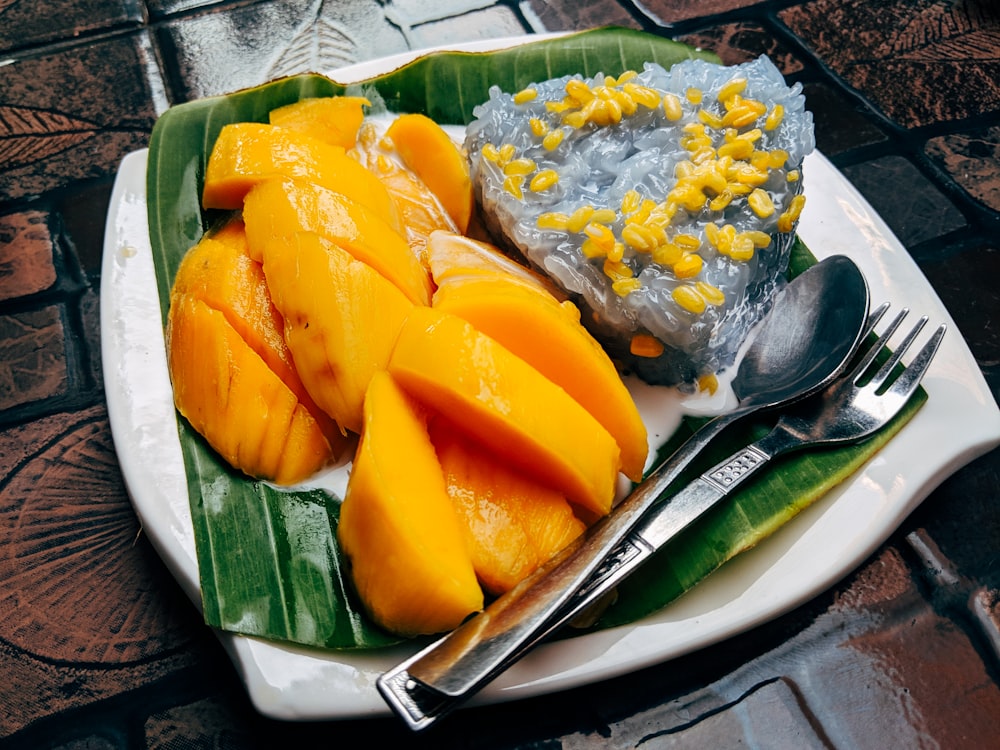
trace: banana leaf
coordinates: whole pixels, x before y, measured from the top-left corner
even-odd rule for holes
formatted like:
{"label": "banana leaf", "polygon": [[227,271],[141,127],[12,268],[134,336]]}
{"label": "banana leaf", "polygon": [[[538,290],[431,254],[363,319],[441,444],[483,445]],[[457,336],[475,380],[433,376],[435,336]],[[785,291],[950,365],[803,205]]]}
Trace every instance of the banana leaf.
{"label": "banana leaf", "polygon": [[[204,619],[209,625],[227,631],[333,649],[378,648],[397,641],[367,619],[352,592],[338,552],[336,534],[340,498],[325,490],[283,491],[233,471],[178,414],[178,424],[196,543]],[[668,66],[692,56],[715,60],[715,56],[654,35],[608,27],[492,53],[440,53],[426,56],[389,74],[364,82],[363,90],[394,112],[423,112],[444,124],[466,124],[493,84],[511,92],[537,80],[574,73],[617,75],[651,60]],[[643,569],[642,582],[622,587],[620,600],[604,617],[601,626],[630,621],[664,606],[744,549],[750,547],[859,468],[919,407],[916,398],[907,411],[877,437],[859,446],[806,454],[790,459],[689,530]],[[200,193],[207,157],[221,127],[233,121],[266,121],[269,110],[305,97],[338,95],[349,88],[321,75],[310,74],[282,79],[259,87],[175,106],[158,119],[151,138],[147,170],[148,220],[162,314],[165,321],[171,284],[182,256],[220,216],[200,209]],[[792,274],[815,261],[801,245],[794,254]],[[762,427],[757,425],[733,436],[748,443]],[[725,444],[705,456],[706,465],[724,455]],[[697,425],[689,420],[673,439],[679,441]]]}

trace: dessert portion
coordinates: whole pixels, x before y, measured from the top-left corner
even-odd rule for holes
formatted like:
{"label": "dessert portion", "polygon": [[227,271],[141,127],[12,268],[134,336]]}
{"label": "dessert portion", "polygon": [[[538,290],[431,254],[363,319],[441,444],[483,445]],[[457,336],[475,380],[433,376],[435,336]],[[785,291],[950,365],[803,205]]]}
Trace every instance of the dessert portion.
{"label": "dessert portion", "polygon": [[488,101],[476,108],[465,142],[481,218],[495,239],[550,277],[583,310],[583,319],[613,357],[649,382],[668,385],[691,384],[730,365],[747,333],[763,315],[786,270],[797,221],[804,206],[802,160],[814,147],[813,125],[798,83],[789,87],[771,61],[764,57],[738,66],[724,66],[693,59],[666,69],[654,63],[617,77],[563,77],[534,84],[512,94],[493,88]]}

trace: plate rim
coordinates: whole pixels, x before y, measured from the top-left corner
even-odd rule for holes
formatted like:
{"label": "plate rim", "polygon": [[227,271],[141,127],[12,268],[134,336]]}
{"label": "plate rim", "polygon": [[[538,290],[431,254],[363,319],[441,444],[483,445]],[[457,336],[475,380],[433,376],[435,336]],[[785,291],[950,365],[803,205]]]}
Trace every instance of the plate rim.
{"label": "plate rim", "polygon": [[[125,156],[116,178],[107,219],[101,285],[102,362],[112,433],[129,496],[150,540],[190,598],[200,607],[196,559],[183,560],[186,529],[163,523],[152,505],[166,503],[178,517],[188,505],[186,479],[170,476],[151,495],[142,478],[150,469],[134,449],[135,430],[126,403],[129,394],[122,394],[121,362],[129,354],[155,368],[161,356],[165,373],[165,355],[158,341],[138,352],[122,350],[121,303],[114,286],[134,258],[130,251],[142,252],[141,242],[121,242],[132,233],[145,218],[145,148]],[[890,528],[855,545],[838,570],[830,570],[797,596],[758,609],[753,617],[736,626],[700,621],[701,636],[667,653],[653,653],[642,643],[659,634],[670,617],[690,609],[687,596],[639,622],[542,646],[476,697],[470,705],[525,698],[607,679],[704,648],[787,612],[844,577],[892,533]],[[387,665],[413,651],[411,646],[364,654],[340,652],[327,653],[242,635],[215,631],[230,655],[258,712],[274,718],[312,720],[387,715],[391,712],[376,692],[373,680]],[[851,211],[859,232],[877,245],[925,287],[911,290],[934,308],[933,314],[950,328],[942,346],[960,361],[964,383],[986,406],[975,414],[978,431],[966,435],[961,449],[939,466],[922,468],[915,486],[893,505],[888,520],[896,526],[949,474],[1000,444],[1000,411],[975,360],[950,315],[904,247],[865,199],[818,150],[806,158],[807,196],[824,186],[811,183],[814,171],[833,185],[845,211]],[[371,77],[436,51],[491,51],[562,34],[507,37],[417,50],[350,65],[328,74],[340,83]],[[809,519],[829,509],[905,435],[911,435],[929,419],[922,416],[935,397],[929,381],[930,400],[890,444],[838,489],[801,514],[759,546],[789,544],[797,527],[808,528]],[[618,654],[615,663],[593,666],[593,660],[573,666],[571,652],[586,639]],[[798,232],[819,258],[842,251],[825,247],[828,237],[820,223],[810,223],[808,208]],[[893,269],[880,267],[877,258],[858,258],[845,248],[870,279]],[[276,674],[277,660],[296,664],[300,677],[282,685]],[[730,564],[697,587],[705,587],[740,567]],[[183,482],[183,504],[171,497],[179,483]],[[944,367],[939,356],[927,380]],[[752,550],[736,559],[745,563],[758,550]],[[813,233],[824,238],[818,242],[807,239]]]}

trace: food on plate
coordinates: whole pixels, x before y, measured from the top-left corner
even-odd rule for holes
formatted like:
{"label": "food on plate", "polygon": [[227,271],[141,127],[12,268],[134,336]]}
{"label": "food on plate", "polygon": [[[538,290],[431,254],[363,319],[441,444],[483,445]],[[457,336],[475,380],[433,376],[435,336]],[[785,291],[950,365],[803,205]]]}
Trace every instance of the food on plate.
{"label": "food on plate", "polygon": [[433,300],[436,309],[458,316],[532,366],[552,382],[561,387],[610,432],[619,446],[623,473],[635,482],[641,480],[648,452],[647,431],[633,399],[611,359],[581,323],[579,310],[570,302],[560,302],[543,288],[504,271],[488,274],[476,269],[463,277],[453,266],[463,253],[449,253],[451,247],[473,241],[438,231],[431,238],[432,249],[429,255],[432,274],[437,286]]}
{"label": "food on plate", "polygon": [[314,233],[300,232],[288,237],[282,237],[265,244],[263,252],[263,269],[274,304],[284,318],[284,337],[303,382],[315,401],[345,429],[357,433],[362,431],[362,408],[368,384],[375,373],[385,369],[399,329],[414,305],[399,289],[366,263],[358,260],[344,249]]}
{"label": "food on plate", "polygon": [[491,595],[500,595],[512,588],[581,534],[586,527],[563,495],[511,466],[468,438],[445,419],[438,417],[431,425],[430,432],[443,472],[447,489],[460,522],[477,576],[484,590]]}
{"label": "food on plate", "polygon": [[801,160],[815,147],[811,114],[805,110],[800,84],[789,87],[767,57],[730,67],[689,59],[666,70],[655,63],[615,78],[570,76],[540,82],[510,94],[493,87],[488,101],[477,107],[465,141],[482,218],[493,235],[559,284],[581,306],[584,320],[611,355],[651,383],[688,384],[730,365],[748,330],[762,317],[786,267],[798,218],[803,207]]}
{"label": "food on plate", "polygon": [[[372,122],[366,122],[360,128],[352,154],[380,179],[386,188],[395,205],[407,239],[418,257],[422,257],[429,235],[436,230],[458,231],[457,226],[429,186],[401,162],[391,143],[380,135],[380,128]],[[465,162],[457,146],[451,142],[451,148]]]}
{"label": "food on plate", "polygon": [[349,149],[355,146],[359,129],[365,117],[365,107],[370,106],[369,100],[363,97],[344,96],[307,98],[271,110],[268,115],[270,124],[305,134],[334,146]]}
{"label": "food on plate", "polygon": [[244,122],[229,124],[222,128],[213,147],[207,163],[201,201],[205,208],[242,209],[244,198],[253,186],[264,180],[277,177],[296,178],[309,181],[338,191],[369,209],[395,229],[400,228],[394,205],[385,188],[376,176],[348,155],[344,149],[292,130],[269,124]]}
{"label": "food on plate", "polygon": [[388,370],[401,386],[429,409],[449,416],[464,432],[493,451],[497,456],[558,490],[592,518],[607,514],[614,498],[621,456],[613,437],[597,420],[558,386],[501,345],[460,318],[433,308],[414,307],[401,328],[388,363]]}
{"label": "food on plate", "polygon": [[425,411],[384,371],[373,376],[365,403],[365,423],[340,515],[336,536],[350,566],[351,578],[363,604],[373,620],[391,632],[407,635],[429,634],[452,629],[483,606],[483,595],[429,435]]}
{"label": "food on plate", "polygon": [[474,207],[474,201],[469,166],[464,154],[458,150],[448,134],[434,121],[422,114],[404,114],[395,118],[386,133],[386,137],[407,167],[431,189],[454,222],[460,233],[468,230]]}
{"label": "food on plate", "polygon": [[248,474],[286,485],[302,481],[341,456],[348,445],[337,424],[314,403],[302,384],[282,335],[283,320],[271,301],[260,265],[249,259],[241,222],[235,220],[219,231],[203,238],[182,260],[172,290],[166,335],[168,364],[177,409],[230,464]]}
{"label": "food on plate", "polygon": [[318,234],[340,246],[357,259],[369,265],[396,286],[415,304],[428,304],[430,299],[431,286],[429,275],[401,234],[364,206],[340,192],[309,181],[284,178],[274,178],[262,181],[247,194],[243,209],[251,258],[260,259],[265,244],[274,241],[286,241],[299,232],[306,231]]}

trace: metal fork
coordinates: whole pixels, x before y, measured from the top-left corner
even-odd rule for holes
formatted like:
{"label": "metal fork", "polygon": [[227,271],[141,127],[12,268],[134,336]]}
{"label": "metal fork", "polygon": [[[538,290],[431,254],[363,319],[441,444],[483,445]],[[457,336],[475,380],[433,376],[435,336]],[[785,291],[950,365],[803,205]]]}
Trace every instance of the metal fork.
{"label": "metal fork", "polygon": [[[909,311],[903,308],[873,345],[860,351],[852,368],[822,393],[798,403],[782,415],[770,433],[716,465],[663,504],[648,513],[577,592],[541,629],[525,637],[507,617],[492,621],[486,610],[460,629],[433,644],[380,677],[377,684],[385,700],[414,730],[426,727],[464,701],[525,654],[530,648],[600,599],[667,542],[779,455],[811,446],[860,441],[880,429],[898,413],[918,387],[942,340],[946,326],[940,326],[908,366],[900,368],[901,359],[928,320],[923,316],[880,367],[874,362]],[[869,335],[889,305],[883,305],[868,319]]]}

